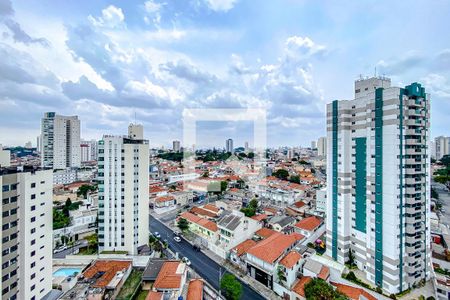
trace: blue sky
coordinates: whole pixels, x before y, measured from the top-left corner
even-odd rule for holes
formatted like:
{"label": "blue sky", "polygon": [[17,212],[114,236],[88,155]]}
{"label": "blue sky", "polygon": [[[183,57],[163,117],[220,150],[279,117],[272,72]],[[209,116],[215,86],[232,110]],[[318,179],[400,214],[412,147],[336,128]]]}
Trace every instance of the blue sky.
{"label": "blue sky", "polygon": [[[272,146],[285,145],[292,146],[305,145],[325,134],[325,104],[334,99],[352,98],[353,82],[359,75],[373,75],[375,70],[392,78],[393,84],[402,86],[417,80],[424,85],[432,97],[432,136],[449,135],[446,119],[450,111],[450,43],[448,36],[450,1],[295,1],[204,0],[150,1],[96,1],[2,0],[0,4],[0,61],[0,142],[7,145],[34,142],[39,133],[40,119],[45,111],[55,111],[60,114],[78,115],[82,123],[82,138],[98,139],[104,134],[124,134],[128,123],[136,119],[145,126],[145,135],[153,146],[169,145],[173,139],[182,140],[182,112],[184,108],[266,108],[268,118],[268,144]],[[199,124],[196,145],[224,147],[225,138],[234,137],[236,147],[253,137],[249,123],[206,122]]]}

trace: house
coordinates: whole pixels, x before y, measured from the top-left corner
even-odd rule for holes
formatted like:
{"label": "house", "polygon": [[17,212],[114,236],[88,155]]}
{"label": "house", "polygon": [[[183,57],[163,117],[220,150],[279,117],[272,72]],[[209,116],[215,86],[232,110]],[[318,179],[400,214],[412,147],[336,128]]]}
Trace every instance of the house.
{"label": "house", "polygon": [[295,227],[295,232],[297,232],[307,237],[309,237],[313,235],[323,223],[323,220],[315,216],[311,216],[303,219],[297,223],[295,224],[294,229]]}
{"label": "house", "polygon": [[276,231],[281,232],[286,228],[290,226],[294,225],[295,221],[296,221],[293,217],[287,216],[275,216],[271,218],[268,223],[271,228]]}
{"label": "house", "polygon": [[330,276],[330,271],[328,267],[323,265],[320,263],[311,259],[307,259],[303,267],[303,275],[306,276],[317,278],[319,278],[323,280],[328,281]]}
{"label": "house", "polygon": [[210,242],[216,242],[218,238],[218,228],[216,223],[205,218],[200,217],[189,212],[185,212],[180,215],[179,219],[183,218],[187,220],[189,224],[189,230]]}
{"label": "house", "polygon": [[164,259],[150,259],[142,275],[142,281],[141,285],[143,290],[150,290],[158,275],[165,261]]}
{"label": "house", "polygon": [[204,283],[202,279],[193,279],[189,282],[188,289],[186,297],[186,300],[203,300],[203,291]]}
{"label": "house", "polygon": [[155,208],[157,208],[168,207],[176,205],[176,198],[170,195],[166,195],[168,196],[160,196],[156,198],[155,199]]}
{"label": "house", "polygon": [[183,289],[186,282],[187,273],[187,269],[186,264],[180,262],[180,261],[173,260],[171,261],[165,261],[152,287],[152,292],[158,292],[164,294],[164,299],[178,299],[181,295]]}
{"label": "house", "polygon": [[248,249],[249,249],[257,244],[257,242],[251,239],[247,239],[241,243],[231,249],[230,254],[230,261],[239,267],[243,268],[241,269],[246,269],[245,259],[244,259]]}
{"label": "house", "polygon": [[298,279],[294,285],[291,290],[293,297],[293,299],[300,300],[306,300],[306,297],[304,289],[305,285],[307,285],[312,279],[313,278],[306,276],[304,276],[299,279]]}
{"label": "house", "polygon": [[179,206],[184,206],[192,202],[193,200],[193,192],[191,191],[177,191],[170,194],[175,198],[176,202]]}
{"label": "house", "polygon": [[265,239],[276,233],[277,233],[277,231],[267,228],[264,227],[256,231],[254,235],[256,239],[261,240]]}
{"label": "house", "polygon": [[351,300],[375,300],[378,299],[364,289],[351,286],[339,283],[334,283],[333,281],[332,285],[335,286],[337,291],[345,295]]}
{"label": "house", "polygon": [[225,258],[227,254],[231,248],[252,237],[257,230],[261,229],[262,225],[257,221],[245,216],[242,212],[238,211],[233,211],[229,214],[225,214],[218,220],[217,224],[219,231],[219,244],[217,249],[210,247],[210,251],[211,250],[223,258]]}
{"label": "house", "polygon": [[195,206],[191,208],[190,212],[200,217],[211,219],[217,218],[218,216],[218,214],[211,211],[205,209],[201,207],[197,207]]}
{"label": "house", "polygon": [[290,294],[291,287],[293,286],[297,279],[303,260],[302,255],[298,251],[292,250],[285,255],[279,262],[277,268],[277,273],[276,275],[277,279],[274,283],[273,289],[275,293],[285,298]]}
{"label": "house", "polygon": [[294,233],[287,235],[277,232],[248,249],[246,256],[247,271],[250,276],[268,287],[272,289],[274,280],[277,272],[277,265],[279,261],[305,237],[301,235]]}

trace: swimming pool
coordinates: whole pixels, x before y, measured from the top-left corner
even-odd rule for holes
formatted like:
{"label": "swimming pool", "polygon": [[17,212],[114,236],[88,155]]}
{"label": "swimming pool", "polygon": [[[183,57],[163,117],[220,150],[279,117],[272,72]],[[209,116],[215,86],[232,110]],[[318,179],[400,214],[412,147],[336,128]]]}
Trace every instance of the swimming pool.
{"label": "swimming pool", "polygon": [[61,268],[54,272],[53,271],[53,276],[56,277],[60,276],[67,277],[73,275],[75,275],[75,273],[80,274],[80,273],[82,269],[80,268]]}

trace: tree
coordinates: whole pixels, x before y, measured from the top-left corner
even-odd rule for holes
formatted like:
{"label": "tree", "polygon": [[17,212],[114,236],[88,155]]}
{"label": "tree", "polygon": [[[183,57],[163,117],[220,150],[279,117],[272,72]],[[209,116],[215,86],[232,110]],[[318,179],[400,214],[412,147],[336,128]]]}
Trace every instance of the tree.
{"label": "tree", "polygon": [[250,159],[253,159],[254,158],[254,154],[255,153],[252,152],[248,153],[247,157]]}
{"label": "tree", "polygon": [[333,289],[333,287],[324,280],[317,278],[315,278],[306,284],[304,288],[306,299],[317,300],[344,300],[349,299],[345,295]]}
{"label": "tree", "polygon": [[346,275],[346,279],[352,281],[356,281],[357,279],[357,278],[353,271],[351,271]]}
{"label": "tree", "polygon": [[95,233],[91,235],[90,235],[85,238],[87,240],[88,244],[88,252],[91,247],[95,247],[98,243],[98,237],[96,233]]}
{"label": "tree", "polygon": [[220,188],[221,186],[221,192],[223,192],[227,189],[228,185],[228,182],[226,181],[221,181]]}
{"label": "tree", "polygon": [[189,228],[189,224],[187,220],[184,218],[180,218],[177,225],[180,230],[184,231],[188,229]]}
{"label": "tree", "polygon": [[297,175],[292,175],[294,176],[290,176],[289,180],[290,182],[300,184],[300,177]]}
{"label": "tree", "polygon": [[289,177],[289,172],[287,170],[283,169],[279,169],[273,173],[273,177],[274,176],[280,179],[285,180]]}
{"label": "tree", "polygon": [[277,273],[278,278],[280,282],[284,282],[286,281],[286,277],[284,272],[282,266],[278,266]]}
{"label": "tree", "polygon": [[258,206],[258,202],[256,199],[252,199],[247,206],[247,207],[241,209],[241,213],[242,211],[244,213],[246,217],[251,217],[255,215],[256,214],[256,210]]}
{"label": "tree", "polygon": [[355,256],[352,249],[349,249],[348,261],[347,262],[350,266],[354,266],[355,264]]}
{"label": "tree", "polygon": [[70,224],[70,218],[63,212],[55,208],[53,208],[53,228],[54,230],[66,227]]}
{"label": "tree", "polygon": [[242,292],[242,287],[241,283],[237,280],[235,276],[231,274],[225,274],[222,278],[220,284],[220,289],[224,291],[224,296],[228,299],[232,300],[236,300],[240,299]]}
{"label": "tree", "polygon": [[304,160],[300,160],[299,163],[303,165],[309,164],[308,163],[308,162]]}

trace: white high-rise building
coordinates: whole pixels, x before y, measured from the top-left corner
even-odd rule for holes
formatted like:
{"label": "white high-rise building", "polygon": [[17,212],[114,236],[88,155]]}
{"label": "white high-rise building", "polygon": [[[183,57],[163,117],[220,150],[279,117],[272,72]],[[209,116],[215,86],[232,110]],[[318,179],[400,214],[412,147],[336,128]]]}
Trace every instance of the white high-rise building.
{"label": "white high-rise building", "polygon": [[149,208],[148,204],[149,194],[149,148],[148,141],[143,139],[142,125],[129,125],[129,136],[110,136],[106,135],[98,142],[98,148],[99,210],[99,223],[98,227],[99,250],[120,251],[126,251],[132,255],[137,255],[137,247],[148,243],[149,225]]}
{"label": "white high-rise building", "polygon": [[80,143],[80,122],[77,116],[60,116],[53,112],[45,113],[41,123],[41,165],[46,168],[63,169],[71,167],[74,168],[81,166]]}
{"label": "white high-rise building", "polygon": [[233,140],[231,139],[227,139],[226,142],[226,152],[234,153]]}
{"label": "white high-rise building", "polygon": [[327,145],[326,137],[320,137],[317,142],[317,155],[321,157],[326,157]]}
{"label": "white high-rise building", "polygon": [[0,261],[2,268],[2,281],[1,285],[2,299],[42,299],[52,290],[52,205],[52,170],[40,170],[25,166],[18,168],[0,168],[0,197],[2,201],[2,215],[0,219],[2,224],[1,239],[2,254]]}
{"label": "white high-rise building", "polygon": [[440,136],[435,138],[435,149],[436,159],[439,160],[445,155],[446,155],[450,154],[450,137],[449,137]]}
{"label": "white high-rise building", "polygon": [[246,141],[244,145],[245,145],[244,148],[244,149],[246,153],[249,152],[249,143]]}
{"label": "white high-rise building", "polygon": [[180,146],[180,141],[176,140],[174,140],[173,143],[173,151],[176,152],[180,152],[181,147]]}
{"label": "white high-rise building", "polygon": [[0,167],[9,167],[11,163],[11,154],[10,150],[4,150],[2,145],[0,143]]}
{"label": "white high-rise building", "polygon": [[97,145],[97,141],[93,140],[89,141],[81,141],[80,146],[81,158],[81,162],[96,161],[97,159],[97,152],[98,154]]}
{"label": "white high-rise building", "polygon": [[327,106],[327,216],[326,227],[327,255],[341,263],[347,262],[349,255],[349,251],[353,251],[357,267],[364,272],[368,281],[381,288],[389,294],[395,294],[417,285],[421,280],[429,280],[431,273],[430,248],[430,189],[429,118],[430,102],[424,88],[417,82],[402,88],[392,86],[389,78],[378,78],[362,79],[355,82],[355,100],[334,101]]}
{"label": "white high-rise building", "polygon": [[311,141],[311,149],[316,149],[317,147],[316,141]]}

